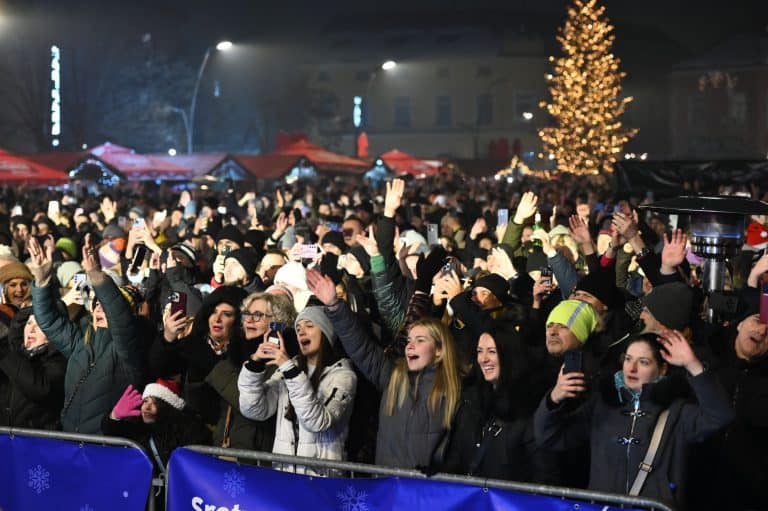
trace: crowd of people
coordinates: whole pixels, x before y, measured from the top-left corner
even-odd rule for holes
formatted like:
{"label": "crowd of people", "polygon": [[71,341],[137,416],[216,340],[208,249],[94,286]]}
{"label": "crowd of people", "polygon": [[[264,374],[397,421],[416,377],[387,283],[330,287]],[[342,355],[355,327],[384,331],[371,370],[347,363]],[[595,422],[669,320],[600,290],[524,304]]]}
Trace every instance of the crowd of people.
{"label": "crowd of people", "polygon": [[[180,445],[201,444],[455,474],[574,487],[655,498],[679,509],[768,510],[768,300],[761,316],[761,290],[768,273],[768,218],[753,217],[740,255],[729,262],[725,288],[739,306],[714,316],[701,279],[708,262],[692,252],[686,227],[640,207],[651,195],[616,197],[605,180],[567,175],[557,179],[475,180],[453,175],[413,181],[393,179],[376,188],[337,180],[301,181],[262,193],[245,188],[216,193],[188,189],[78,196],[62,192],[22,194],[8,188],[0,192],[0,425],[128,437],[144,445],[158,473],[164,473],[171,451]],[[325,476],[338,473],[309,466],[275,464],[276,469]],[[745,190],[759,200],[759,189]]]}

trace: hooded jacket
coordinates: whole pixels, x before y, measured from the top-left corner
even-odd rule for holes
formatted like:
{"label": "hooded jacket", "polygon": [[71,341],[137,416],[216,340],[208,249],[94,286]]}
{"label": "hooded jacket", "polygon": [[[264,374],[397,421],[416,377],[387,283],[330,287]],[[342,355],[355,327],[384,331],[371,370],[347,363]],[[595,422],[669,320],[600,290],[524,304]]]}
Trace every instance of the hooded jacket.
{"label": "hooded jacket", "polygon": [[[238,381],[240,411],[248,419],[264,421],[276,414],[276,430],[272,453],[302,456],[330,460],[346,460],[345,442],[348,434],[348,427],[354,401],[357,379],[348,359],[341,359],[324,369],[317,390],[313,389],[308,375],[301,371],[291,377],[297,370],[294,358],[280,366],[270,378],[266,379],[266,371],[253,372],[246,363],[241,370]],[[308,467],[295,465],[278,467],[284,470],[313,475],[330,475],[329,471],[317,471]],[[294,406],[297,421],[293,422],[285,417],[290,403]]]}
{"label": "hooded jacket", "polygon": [[[429,409],[428,398],[437,374],[433,365],[417,373],[409,372],[408,376],[414,397],[406,400],[402,406],[396,408],[391,416],[386,413],[386,396],[382,397],[379,409],[379,424],[376,445],[376,465],[403,468],[429,467],[433,464],[436,451],[447,433],[442,424],[444,402],[433,414]],[[367,334],[356,315],[351,311],[346,303],[340,302],[337,307],[330,308],[326,307],[326,312],[345,350],[358,369],[382,392],[387,389],[395,364]]]}
{"label": "hooded jacket", "polygon": [[[135,326],[136,322],[130,307],[112,280],[104,274],[98,283],[94,282],[93,288],[108,320],[108,328],[94,328],[90,325],[85,326],[70,321],[65,311],[60,310],[56,305],[58,290],[52,283],[42,287],[32,287],[33,309],[37,323],[53,345],[68,360],[65,378],[64,409],[61,416],[62,430],[69,432],[96,434],[101,432],[101,420],[119,398],[128,384],[138,385],[142,370],[142,355]],[[90,342],[85,342],[86,335],[90,336]]]}
{"label": "hooded jacket", "polygon": [[727,425],[734,417],[724,392],[710,370],[697,375],[687,378],[699,404],[693,404],[684,400],[685,386],[676,376],[669,376],[655,383],[644,385],[637,409],[627,395],[621,400],[610,376],[602,380],[598,391],[583,405],[571,413],[566,412],[566,401],[558,406],[551,403],[548,392],[534,415],[534,431],[538,445],[556,450],[589,441],[591,460],[589,488],[598,491],[627,494],[634,481],[645,455],[659,415],[664,409],[669,409],[669,415],[653,465],[639,496],[658,499],[678,509],[683,509],[689,449],[692,443],[700,443]]}

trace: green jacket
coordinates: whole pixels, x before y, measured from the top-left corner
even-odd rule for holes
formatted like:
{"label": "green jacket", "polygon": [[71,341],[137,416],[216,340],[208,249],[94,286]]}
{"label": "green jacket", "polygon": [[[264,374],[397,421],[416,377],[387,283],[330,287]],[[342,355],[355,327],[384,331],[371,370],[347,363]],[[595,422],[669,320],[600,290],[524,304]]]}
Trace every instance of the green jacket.
{"label": "green jacket", "polygon": [[[90,434],[100,434],[103,415],[109,412],[119,399],[128,384],[138,385],[141,376],[142,358],[135,320],[128,304],[112,280],[106,276],[94,289],[108,320],[108,328],[95,329],[89,324],[78,324],[69,320],[65,313],[56,307],[55,302],[58,298],[58,289],[51,284],[44,287],[33,287],[32,295],[35,318],[39,326],[59,352],[68,359],[64,385],[65,396],[61,419],[63,431]],[[90,342],[85,343],[86,333],[90,338]]]}

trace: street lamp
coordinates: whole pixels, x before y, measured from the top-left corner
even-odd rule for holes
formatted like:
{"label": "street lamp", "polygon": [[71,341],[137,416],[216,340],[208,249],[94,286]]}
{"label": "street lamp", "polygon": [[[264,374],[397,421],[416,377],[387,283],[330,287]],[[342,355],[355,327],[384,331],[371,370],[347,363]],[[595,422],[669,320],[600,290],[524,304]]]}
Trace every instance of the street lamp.
{"label": "street lamp", "polygon": [[[200,66],[194,88],[189,110],[188,121],[185,118],[185,123],[187,134],[187,151],[190,155],[193,151],[193,142],[194,124],[197,98],[201,81],[213,48],[209,46],[206,50]],[[221,41],[215,45],[216,51],[226,51],[232,48],[233,44],[229,41]]]}
{"label": "street lamp", "polygon": [[363,119],[369,119],[370,106],[371,102],[370,97],[372,86],[379,73],[379,69],[386,71],[390,71],[397,67],[397,63],[393,60],[387,60],[377,67],[374,67],[369,75],[364,95],[361,99],[360,95],[354,97],[354,108],[353,123],[355,127],[354,156],[359,157],[357,146],[357,142],[363,127]]}

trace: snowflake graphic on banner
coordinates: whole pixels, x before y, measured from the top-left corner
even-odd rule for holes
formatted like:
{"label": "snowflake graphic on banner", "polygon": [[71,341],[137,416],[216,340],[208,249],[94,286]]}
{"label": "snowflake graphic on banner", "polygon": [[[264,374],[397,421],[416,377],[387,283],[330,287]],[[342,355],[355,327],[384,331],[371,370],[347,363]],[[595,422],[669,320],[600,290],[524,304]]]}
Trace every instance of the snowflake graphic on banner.
{"label": "snowflake graphic on banner", "polygon": [[357,492],[352,486],[348,486],[346,490],[337,494],[337,498],[339,499],[342,511],[371,511],[366,501],[367,497],[367,493],[361,491]]}
{"label": "snowflake graphic on banner", "polygon": [[50,488],[50,473],[39,464],[35,467],[28,469],[28,487],[32,488],[36,493],[40,494]]}
{"label": "snowflake graphic on banner", "polygon": [[233,499],[245,492],[244,483],[245,479],[243,475],[234,468],[224,474],[224,481],[223,488]]}
{"label": "snowflake graphic on banner", "polygon": [[89,505],[87,504],[83,506],[81,506],[80,511],[95,511],[95,509]]}

